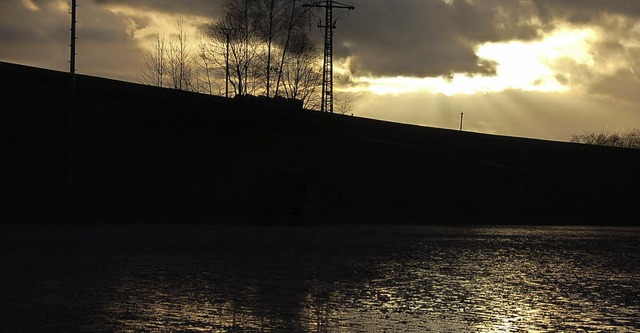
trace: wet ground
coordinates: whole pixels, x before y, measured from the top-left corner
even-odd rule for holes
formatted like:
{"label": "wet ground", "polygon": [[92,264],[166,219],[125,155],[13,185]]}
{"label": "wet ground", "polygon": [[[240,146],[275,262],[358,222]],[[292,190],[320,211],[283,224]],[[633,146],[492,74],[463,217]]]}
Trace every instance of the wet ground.
{"label": "wet ground", "polygon": [[295,228],[172,226],[99,226],[95,227],[37,226],[33,227],[1,227],[0,328],[4,332],[44,331],[189,332],[515,332],[640,332],[640,228],[545,227],[372,227],[366,226]]}

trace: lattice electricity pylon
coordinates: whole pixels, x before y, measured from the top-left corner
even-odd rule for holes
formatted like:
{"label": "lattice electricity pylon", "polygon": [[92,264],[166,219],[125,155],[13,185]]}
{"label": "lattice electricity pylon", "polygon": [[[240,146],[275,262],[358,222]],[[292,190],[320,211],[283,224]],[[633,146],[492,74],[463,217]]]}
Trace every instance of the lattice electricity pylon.
{"label": "lattice electricity pylon", "polygon": [[335,1],[330,0],[326,0],[304,5],[304,7],[317,7],[326,9],[326,13],[324,25],[320,22],[319,27],[324,29],[324,35],[325,39],[324,44],[323,74],[322,97],[321,111],[333,113],[333,34],[336,27],[336,21],[333,20],[333,8],[342,9],[355,10],[354,6],[349,5]]}

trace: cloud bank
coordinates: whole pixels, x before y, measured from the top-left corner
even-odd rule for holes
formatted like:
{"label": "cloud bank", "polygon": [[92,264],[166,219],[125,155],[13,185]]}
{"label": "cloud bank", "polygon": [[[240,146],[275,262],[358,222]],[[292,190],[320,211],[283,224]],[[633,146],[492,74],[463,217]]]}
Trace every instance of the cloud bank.
{"label": "cloud bank", "polygon": [[[337,22],[335,53],[338,60],[348,59],[349,76],[358,77],[452,78],[454,74],[488,78],[497,77],[500,63],[480,57],[478,51],[484,44],[518,42],[529,43],[538,42],[562,29],[589,29],[594,35],[588,42],[590,61],[577,60],[569,55],[556,57],[545,65],[554,71],[556,80],[570,90],[568,101],[583,101],[577,104],[547,103],[545,107],[570,108],[587,100],[593,107],[580,107],[584,111],[604,117],[611,110],[610,116],[623,121],[612,121],[612,127],[624,123],[632,127],[640,127],[640,40],[640,0],[347,0],[357,6],[355,11],[336,11]],[[145,41],[159,28],[174,23],[179,17],[196,18],[187,22],[195,30],[207,20],[215,20],[220,14],[225,0],[80,0],[79,17],[78,70],[82,73],[135,81],[140,70]],[[69,35],[69,0],[0,0],[0,60],[62,70],[67,70]],[[368,114],[387,119],[423,124],[423,117],[414,112],[395,112],[389,105],[371,94],[365,94],[358,100],[369,109]],[[401,96],[387,99],[417,110],[429,99],[442,103],[444,97],[411,92],[400,101]],[[485,100],[503,101],[506,95],[524,101],[536,100],[522,97],[525,92],[487,95]],[[493,117],[491,122],[501,123],[500,132],[511,133],[504,128],[519,128],[504,114],[502,120]],[[566,131],[571,121],[558,121]],[[585,126],[596,126],[598,121],[584,121]],[[479,127],[483,130],[492,131],[488,126]],[[554,125],[554,133],[561,133]],[[563,97],[554,95],[554,101]],[[318,38],[321,32],[313,31]],[[552,96],[532,94],[527,96]]]}

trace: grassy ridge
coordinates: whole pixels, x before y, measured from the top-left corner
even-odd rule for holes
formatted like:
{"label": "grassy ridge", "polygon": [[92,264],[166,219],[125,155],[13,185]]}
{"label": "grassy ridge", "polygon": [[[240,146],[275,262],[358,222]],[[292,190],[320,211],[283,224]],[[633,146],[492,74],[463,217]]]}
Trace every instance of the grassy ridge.
{"label": "grassy ridge", "polygon": [[[137,223],[177,222],[234,224],[239,223],[522,223],[635,224],[639,216],[640,151],[487,135],[413,126],[309,111],[281,110],[276,103],[250,107],[235,100],[151,87],[79,75],[75,103],[72,169],[73,219],[80,222]],[[67,214],[67,178],[68,114],[71,104],[66,74],[0,62],[0,120],[2,159],[0,184],[6,197],[1,219],[8,223],[65,221]]]}

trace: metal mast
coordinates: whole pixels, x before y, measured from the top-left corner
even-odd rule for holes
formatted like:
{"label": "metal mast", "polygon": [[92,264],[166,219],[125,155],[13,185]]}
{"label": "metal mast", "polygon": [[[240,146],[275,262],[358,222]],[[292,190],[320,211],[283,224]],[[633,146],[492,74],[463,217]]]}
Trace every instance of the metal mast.
{"label": "metal mast", "polygon": [[76,34],[77,16],[77,0],[72,0],[71,9],[71,24],[70,31],[71,29],[70,60],[70,73],[71,85],[72,89],[75,89],[75,84],[76,62],[76,42],[77,38]]}
{"label": "metal mast", "polygon": [[229,54],[230,36],[231,32],[237,30],[232,28],[221,27],[217,29],[223,33],[224,33],[226,40],[226,47],[225,64],[226,62],[225,73],[226,80],[225,87],[225,97],[228,98],[229,96],[229,83],[230,79],[229,58]]}
{"label": "metal mast", "polygon": [[317,7],[326,9],[325,20],[324,25],[319,22],[319,27],[324,29],[324,48],[323,71],[322,98],[321,111],[333,113],[333,38],[334,30],[336,27],[336,21],[333,20],[333,8],[341,9],[354,10],[356,7],[331,0],[326,0],[315,3],[303,5],[306,7]]}
{"label": "metal mast", "polygon": [[77,16],[77,0],[71,0],[71,25],[70,29],[71,33],[70,50],[70,87],[69,100],[68,127],[67,150],[67,205],[66,218],[67,222],[74,222],[75,218],[75,198],[74,175],[74,115],[76,104],[76,52],[76,42],[77,38],[76,34]]}

